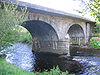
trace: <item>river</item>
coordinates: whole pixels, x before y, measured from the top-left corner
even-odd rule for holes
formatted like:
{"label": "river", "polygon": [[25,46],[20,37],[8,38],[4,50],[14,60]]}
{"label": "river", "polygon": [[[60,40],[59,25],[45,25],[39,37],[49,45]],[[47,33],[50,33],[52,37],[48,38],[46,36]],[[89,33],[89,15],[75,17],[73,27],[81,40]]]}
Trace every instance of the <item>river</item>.
{"label": "river", "polygon": [[83,66],[83,72],[80,72],[79,75],[100,75],[100,57],[88,56],[74,56],[73,60],[75,60],[82,64]]}
{"label": "river", "polygon": [[[35,60],[36,58],[35,54],[32,53],[32,45],[30,45],[23,43],[18,43],[14,44],[10,47],[9,47],[1,52],[0,53],[0,54],[5,53],[6,55],[6,61],[12,64],[14,64],[18,66],[19,67],[24,70],[33,71],[34,69],[34,64],[36,64]],[[87,56],[83,55],[85,56],[77,55],[72,55],[73,57],[73,59],[71,60],[76,61],[82,65],[83,66],[79,68],[81,68],[81,71],[77,72],[74,73],[77,75],[100,75],[100,56],[98,56],[98,53],[96,57],[96,53],[95,54],[94,52],[95,56],[90,55],[92,56],[89,56],[85,55]],[[81,50],[80,52],[78,51],[76,51],[76,52],[81,54]],[[83,52],[82,55],[84,52],[83,50]],[[85,52],[86,54],[86,51]]]}

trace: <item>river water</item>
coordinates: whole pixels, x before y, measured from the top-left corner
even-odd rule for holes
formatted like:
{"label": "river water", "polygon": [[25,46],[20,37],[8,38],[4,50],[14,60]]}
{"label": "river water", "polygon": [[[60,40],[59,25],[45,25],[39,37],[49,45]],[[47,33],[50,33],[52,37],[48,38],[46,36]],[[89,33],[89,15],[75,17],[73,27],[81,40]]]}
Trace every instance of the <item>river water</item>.
{"label": "river water", "polygon": [[[34,70],[34,66],[36,57],[35,56],[32,52],[32,45],[30,45],[23,43],[18,43],[14,44],[10,47],[9,47],[1,52],[0,53],[0,54],[5,53],[6,55],[6,61],[12,64],[14,64],[18,66],[19,67],[24,70],[33,71]],[[77,75],[100,75],[100,57],[98,56],[84,56],[76,55],[78,56],[74,55],[73,54],[73,59],[71,60],[74,60],[78,62],[82,65],[81,69],[83,69],[81,71],[74,73]]]}
{"label": "river water", "polygon": [[24,70],[33,71],[34,70],[35,58],[34,54],[32,52],[32,45],[30,45],[23,43],[25,44],[21,43],[17,43],[15,44],[14,44],[10,47],[9,47],[1,52],[0,53],[0,54],[5,53],[6,54],[6,58],[5,58],[8,63],[9,61],[9,63],[17,65],[19,67]]}
{"label": "river water", "polygon": [[88,56],[74,56],[73,60],[75,60],[82,64],[83,66],[82,70],[83,68],[83,72],[80,72],[79,75],[100,75],[100,57]]}

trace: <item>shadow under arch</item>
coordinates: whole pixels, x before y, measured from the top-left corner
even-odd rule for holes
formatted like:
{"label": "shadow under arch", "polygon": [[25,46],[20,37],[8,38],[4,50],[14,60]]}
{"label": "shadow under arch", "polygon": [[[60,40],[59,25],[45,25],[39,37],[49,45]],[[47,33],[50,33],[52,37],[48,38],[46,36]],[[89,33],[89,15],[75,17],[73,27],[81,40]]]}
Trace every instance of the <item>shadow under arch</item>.
{"label": "shadow under arch", "polygon": [[21,25],[24,27],[31,33],[32,37],[33,47],[33,51],[38,51],[42,49],[42,48],[47,49],[49,49],[45,47],[49,45],[51,45],[49,44],[53,41],[58,41],[58,39],[59,41],[58,36],[54,28],[49,24],[43,21],[37,20],[28,20],[30,21],[26,21]]}
{"label": "shadow under arch", "polygon": [[83,28],[79,25],[77,24],[72,25],[69,29],[68,32],[70,39],[70,44],[77,44],[78,45],[86,43],[85,42],[85,37]]}
{"label": "shadow under arch", "polygon": [[30,32],[34,40],[34,36],[37,40],[44,41],[58,41],[58,36],[54,28],[49,24],[43,21],[37,20],[29,20],[31,21],[26,21],[21,25],[24,27]]}

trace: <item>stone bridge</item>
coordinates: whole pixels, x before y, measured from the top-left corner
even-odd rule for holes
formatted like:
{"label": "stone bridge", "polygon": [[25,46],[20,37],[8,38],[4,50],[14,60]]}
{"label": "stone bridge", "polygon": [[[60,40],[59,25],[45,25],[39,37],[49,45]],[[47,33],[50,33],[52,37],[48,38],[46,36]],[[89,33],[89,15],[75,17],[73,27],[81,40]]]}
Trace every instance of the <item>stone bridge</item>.
{"label": "stone bridge", "polygon": [[94,26],[94,22],[88,19],[72,14],[69,13],[56,10],[44,7],[32,4],[23,2],[20,1],[19,3],[19,7],[27,6],[28,7],[29,15],[28,20],[23,23],[22,25],[30,32],[32,36],[33,46],[33,51],[45,52],[49,52],[61,54],[66,54],[70,55],[70,50],[69,48],[70,44],[85,45],[88,41],[90,37],[93,30],[92,27]]}

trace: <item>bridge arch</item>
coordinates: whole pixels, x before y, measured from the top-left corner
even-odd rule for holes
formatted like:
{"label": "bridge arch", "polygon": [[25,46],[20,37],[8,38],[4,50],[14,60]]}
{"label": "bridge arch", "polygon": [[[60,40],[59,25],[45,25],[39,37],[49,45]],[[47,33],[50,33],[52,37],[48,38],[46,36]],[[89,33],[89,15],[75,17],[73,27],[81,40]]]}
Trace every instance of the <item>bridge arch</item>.
{"label": "bridge arch", "polygon": [[49,24],[43,21],[37,20],[28,20],[30,21],[26,21],[21,25],[24,27],[31,33],[33,40],[46,41],[58,41],[58,36],[54,28]]}
{"label": "bridge arch", "polygon": [[70,26],[67,32],[68,35],[69,33],[70,40],[70,44],[77,44],[78,45],[86,43],[85,42],[85,35],[84,30],[82,26],[78,24],[74,24]]}
{"label": "bridge arch", "polygon": [[24,27],[31,33],[32,37],[33,47],[33,51],[40,51],[49,52],[53,52],[47,49],[49,49],[53,47],[53,44],[54,42],[59,40],[58,36],[54,28],[49,24],[43,21],[39,20],[28,20],[30,21],[26,21],[21,25]]}

